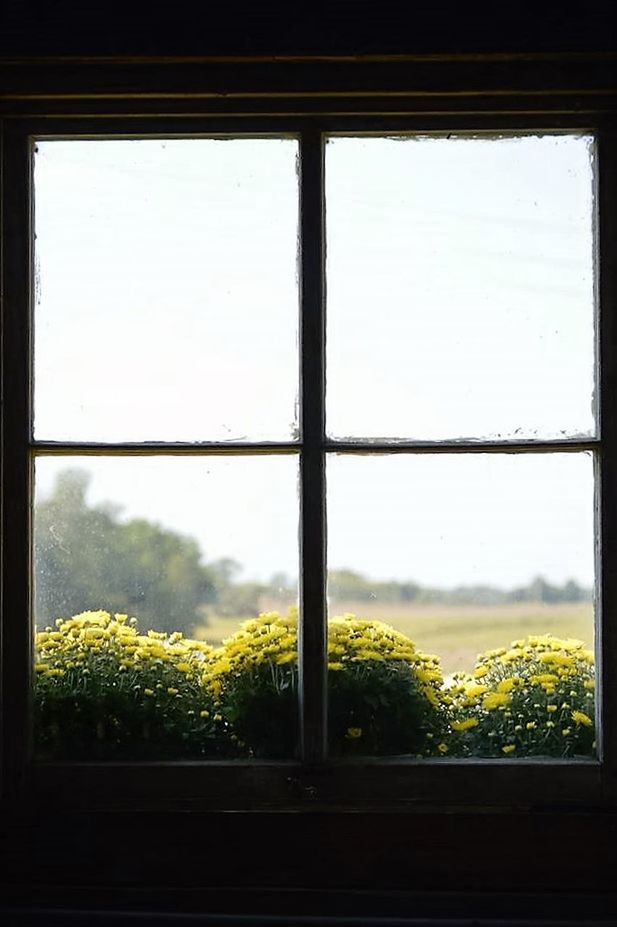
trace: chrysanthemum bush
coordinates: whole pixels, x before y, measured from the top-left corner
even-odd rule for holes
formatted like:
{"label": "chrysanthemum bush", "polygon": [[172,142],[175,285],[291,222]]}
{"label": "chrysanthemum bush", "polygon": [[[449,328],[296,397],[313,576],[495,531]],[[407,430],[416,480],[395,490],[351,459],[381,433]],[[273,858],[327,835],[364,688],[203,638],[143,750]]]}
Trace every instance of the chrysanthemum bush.
{"label": "chrysanthemum bush", "polygon": [[[35,735],[38,755],[47,758],[105,759],[294,757],[297,753],[298,710],[297,614],[266,613],[246,623],[218,648],[174,634],[151,631],[140,635],[134,619],[101,611],[82,613],[36,633]],[[382,622],[347,615],[330,619],[328,627],[329,748],[332,755],[489,756],[590,756],[595,752],[593,658],[580,641],[534,636],[480,656],[474,670],[444,683],[438,657],[419,652],[409,638]]]}
{"label": "chrysanthemum bush", "polygon": [[441,696],[443,680],[438,657],[420,652],[406,636],[380,621],[358,619],[352,614],[330,619],[328,630],[328,668],[329,738],[331,753],[376,755],[417,754],[426,750],[428,732],[439,733],[444,725]]}
{"label": "chrysanthemum bush", "polygon": [[594,698],[595,677],[593,655],[580,641],[544,635],[514,641],[510,647],[489,651],[480,656],[472,673],[457,675],[444,694],[449,720],[448,750],[457,756],[519,757],[540,756],[563,757],[591,756],[595,751]]}
{"label": "chrysanthemum bush", "polygon": [[58,622],[36,634],[34,719],[37,753],[46,758],[62,757],[76,759],[198,757],[227,755],[235,750],[226,722],[216,710],[212,700],[202,683],[203,668],[212,648],[201,642],[183,639],[179,631],[170,635],[150,630],[144,636],[138,633],[135,620],[119,614],[113,616],[103,611],[91,611]]}
{"label": "chrysanthemum bush", "polygon": [[218,709],[229,722],[242,746],[254,757],[290,757],[296,752],[298,728],[297,616],[293,611],[287,616],[280,616],[277,612],[265,613],[242,624],[238,632],[224,642],[223,646],[213,651],[203,673],[203,684]]}
{"label": "chrysanthemum bush", "polygon": [[[442,679],[437,658],[418,653],[408,638],[379,621],[365,621],[348,615],[330,620],[328,630],[329,726],[330,749],[334,753],[353,753],[383,754],[416,752],[424,746],[426,732],[439,726],[440,691]],[[204,673],[204,684],[223,714],[234,728],[241,743],[248,745],[254,756],[290,757],[296,753],[298,724],[297,615],[293,611],[286,617],[270,612],[248,622],[217,651],[213,652]]]}

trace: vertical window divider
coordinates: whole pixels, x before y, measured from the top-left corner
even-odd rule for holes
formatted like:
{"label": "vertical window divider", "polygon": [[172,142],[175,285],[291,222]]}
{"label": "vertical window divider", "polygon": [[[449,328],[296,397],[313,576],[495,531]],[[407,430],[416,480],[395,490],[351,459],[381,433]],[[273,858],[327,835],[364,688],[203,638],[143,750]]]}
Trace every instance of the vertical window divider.
{"label": "vertical window divider", "polygon": [[300,272],[301,283],[300,388],[301,444],[300,473],[300,568],[299,687],[301,759],[306,766],[318,765],[325,760],[327,745],[327,634],[326,577],[325,442],[325,206],[324,183],[324,140],[320,129],[312,127],[302,132],[300,138]]}

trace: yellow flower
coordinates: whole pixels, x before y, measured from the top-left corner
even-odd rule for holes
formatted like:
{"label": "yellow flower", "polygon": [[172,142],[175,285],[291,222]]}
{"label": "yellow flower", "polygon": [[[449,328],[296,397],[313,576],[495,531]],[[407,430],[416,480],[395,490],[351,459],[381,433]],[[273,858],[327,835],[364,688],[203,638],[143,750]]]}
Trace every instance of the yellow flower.
{"label": "yellow flower", "polygon": [[536,729],[537,725],[535,721],[531,721],[526,724],[526,730],[530,731]]}
{"label": "yellow flower", "polygon": [[467,683],[465,686],[465,694],[470,698],[474,698],[483,694],[487,691],[488,687],[486,685],[482,684]]}
{"label": "yellow flower", "polygon": [[593,721],[588,715],[581,711],[572,711],[571,715],[573,720],[576,724],[581,725],[588,727],[593,726]]}
{"label": "yellow flower", "polygon": [[369,661],[384,661],[385,658],[383,654],[375,650],[366,649],[362,649],[357,652],[356,656],[352,658],[354,662],[358,661],[362,662]]}
{"label": "yellow flower", "polygon": [[560,666],[572,666],[574,663],[574,659],[572,656],[559,654],[554,652],[546,652],[538,655],[538,659],[540,663],[554,664]]}
{"label": "yellow flower", "polygon": [[348,739],[359,739],[362,735],[362,729],[358,727],[348,727],[345,737]]}
{"label": "yellow flower", "polygon": [[443,742],[439,744],[437,748],[440,753],[445,754],[447,753],[449,749],[447,745],[447,744],[443,743]]}
{"label": "yellow flower", "polygon": [[149,688],[145,688],[144,690],[144,694],[149,697],[151,697],[155,694],[153,690]]}
{"label": "yellow flower", "polygon": [[518,678],[511,677],[500,681],[497,686],[497,692],[507,694],[511,692],[514,687],[518,684]]}
{"label": "yellow flower", "polygon": [[296,651],[288,651],[277,656],[276,661],[277,665],[284,665],[296,661],[297,657]]}
{"label": "yellow flower", "polygon": [[548,704],[547,706],[547,710],[549,713],[553,713],[557,711],[557,705],[555,704]]}
{"label": "yellow flower", "polygon": [[176,688],[172,687],[168,687],[167,689],[167,693],[171,696],[175,696],[177,695],[179,690]]}
{"label": "yellow flower", "polygon": [[512,662],[520,657],[524,656],[524,651],[519,647],[514,647],[506,652],[501,658],[501,663],[506,664]]}
{"label": "yellow flower", "polygon": [[200,717],[203,718],[207,718],[210,716],[210,712],[207,710],[204,710],[200,711]]}
{"label": "yellow flower", "polygon": [[562,735],[565,737],[569,736],[571,732],[571,728],[564,728],[562,731]]}
{"label": "yellow flower", "polygon": [[503,707],[510,702],[510,696],[504,693],[493,692],[486,695],[482,703],[483,707],[488,710],[494,710],[498,708]]}
{"label": "yellow flower", "polygon": [[186,673],[190,672],[192,668],[190,664],[185,662],[180,662],[176,664],[176,668],[181,672]]}
{"label": "yellow flower", "polygon": [[461,721],[453,721],[451,725],[452,729],[456,731],[465,731],[470,729],[478,725],[478,720],[475,718],[468,718]]}
{"label": "yellow flower", "polygon": [[489,669],[485,666],[480,666],[475,669],[473,673],[474,677],[478,679],[482,678],[487,675]]}
{"label": "yellow flower", "polygon": [[504,745],[502,748],[502,752],[505,754],[510,754],[516,750],[516,745],[514,744],[507,744],[509,745]]}
{"label": "yellow flower", "polygon": [[554,683],[558,681],[558,677],[556,675],[548,673],[533,675],[530,678],[531,682],[535,684],[549,684]]}

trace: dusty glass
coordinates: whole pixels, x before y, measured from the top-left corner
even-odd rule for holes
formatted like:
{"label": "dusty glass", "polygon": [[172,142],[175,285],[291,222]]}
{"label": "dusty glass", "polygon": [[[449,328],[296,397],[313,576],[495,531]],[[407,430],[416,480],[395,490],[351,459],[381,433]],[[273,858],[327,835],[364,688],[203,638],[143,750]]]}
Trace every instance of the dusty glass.
{"label": "dusty glass", "polygon": [[37,753],[45,757],[76,758],[247,757],[292,755],[296,748],[296,649],[298,544],[297,459],[295,455],[230,457],[39,457],[36,461],[36,495],[34,517],[35,716]]}
{"label": "dusty glass", "polygon": [[593,456],[589,453],[333,455],[328,458],[328,576],[331,745],[333,752],[430,755],[563,756],[594,754],[593,658],[595,569]]}
{"label": "dusty glass", "polygon": [[517,137],[469,137],[329,138],[326,151],[327,295],[327,431],[336,438],[442,440],[553,439],[595,435],[595,328],[593,254],[593,141],[590,136],[549,135]]}
{"label": "dusty glass", "polygon": [[295,140],[286,138],[38,141],[34,157],[35,252],[37,289],[35,313],[35,437],[40,440],[109,441],[216,441],[291,440],[297,435],[298,327],[297,247],[298,199]]}

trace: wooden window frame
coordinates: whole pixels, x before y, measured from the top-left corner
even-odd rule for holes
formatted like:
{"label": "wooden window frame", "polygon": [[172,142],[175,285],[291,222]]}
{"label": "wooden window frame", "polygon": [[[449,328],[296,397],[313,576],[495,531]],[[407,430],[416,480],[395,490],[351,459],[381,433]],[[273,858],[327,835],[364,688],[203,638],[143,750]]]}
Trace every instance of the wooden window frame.
{"label": "wooden window frame", "polygon": [[[2,65],[9,86],[2,97],[3,257],[2,490],[2,798],[11,811],[53,804],[71,809],[266,810],[349,810],[448,811],[615,807],[617,795],[617,624],[609,619],[617,610],[617,390],[616,270],[617,266],[617,140],[610,56],[582,56],[539,56],[516,62],[511,55],[462,58],[268,61],[84,62],[78,67],[40,63]],[[599,346],[601,441],[450,444],[328,442],[324,430],[324,135],[351,133],[521,133],[554,131],[591,132],[596,138]],[[600,581],[596,636],[601,736],[598,761],[478,759],[403,760],[394,758],[325,761],[326,672],[324,458],[329,453],[494,452],[532,449],[534,453],[564,449],[594,451],[597,462]],[[300,720],[303,760],[290,762],[32,763],[29,736],[32,632],[23,616],[30,614],[32,458],[34,453],[127,454],[301,453],[301,596],[309,620],[301,625]],[[31,435],[32,206],[30,140],[48,138],[244,135],[296,135],[301,145],[301,401],[303,433],[301,444],[263,445],[113,445],[33,443]]]}

